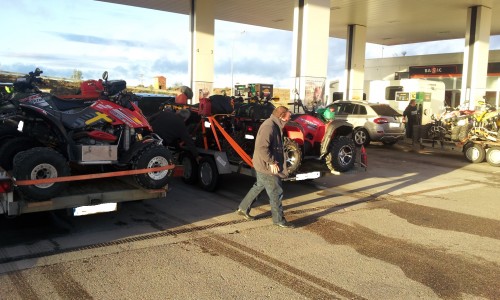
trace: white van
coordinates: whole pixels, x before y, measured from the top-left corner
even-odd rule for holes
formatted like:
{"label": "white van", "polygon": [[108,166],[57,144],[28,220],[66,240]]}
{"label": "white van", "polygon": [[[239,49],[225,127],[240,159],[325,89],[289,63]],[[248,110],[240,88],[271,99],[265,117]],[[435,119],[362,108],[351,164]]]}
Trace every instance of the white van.
{"label": "white van", "polygon": [[434,113],[435,117],[444,111],[445,99],[445,84],[439,81],[420,79],[403,79],[399,80],[375,80],[370,82],[368,102],[375,103],[383,103],[388,104],[402,114],[408,105],[410,100],[417,100],[422,117],[421,124],[423,125],[431,122],[431,117]]}

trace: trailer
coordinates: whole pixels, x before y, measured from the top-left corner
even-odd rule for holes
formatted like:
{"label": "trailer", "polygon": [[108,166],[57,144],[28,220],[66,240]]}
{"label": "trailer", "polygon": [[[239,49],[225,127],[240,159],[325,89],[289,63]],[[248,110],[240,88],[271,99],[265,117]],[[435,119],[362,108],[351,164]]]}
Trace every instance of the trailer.
{"label": "trailer", "polygon": [[416,125],[414,128],[413,144],[418,146],[422,149],[429,145],[431,148],[435,148],[439,147],[440,150],[451,150],[462,152],[466,160],[471,163],[480,163],[486,161],[490,166],[500,167],[500,140],[494,137],[489,137],[489,139],[483,138],[482,139],[470,137],[462,140],[450,140],[448,136],[443,132],[442,134],[438,134],[432,138],[427,135],[431,124],[425,125]]}
{"label": "trailer", "polygon": [[[184,167],[184,174],[183,181],[192,185],[198,181],[203,189],[207,191],[215,191],[220,180],[220,175],[232,174],[236,173],[255,177],[256,175],[250,155],[244,150],[244,146],[239,143],[228,133],[217,119],[224,116],[231,117],[231,115],[215,115],[203,118],[198,125],[200,128],[196,129],[202,134],[197,137],[199,145],[198,150],[200,154],[201,158],[198,162],[190,153],[184,152],[175,154],[175,150],[171,150],[178,158],[174,160]],[[286,181],[298,181],[315,179],[330,173],[326,168],[321,169],[316,166],[312,167],[303,165],[300,169],[291,176],[283,180]],[[229,157],[239,156],[241,158],[237,162]],[[254,139],[254,136],[247,136],[246,139]]]}
{"label": "trailer", "polygon": [[[168,190],[168,185],[159,189],[145,189],[136,184],[131,175],[173,169],[173,176],[180,176],[183,168],[173,165],[168,165],[163,167],[133,170],[86,174],[34,180],[16,180],[7,172],[0,167],[0,215],[13,216],[30,213],[67,209],[71,215],[78,216],[113,211],[117,210],[119,204],[124,202],[151,199],[156,199],[165,197]],[[59,195],[46,201],[31,201],[22,197],[16,190],[16,186],[38,184],[47,184],[64,181],[69,183],[68,188]]]}

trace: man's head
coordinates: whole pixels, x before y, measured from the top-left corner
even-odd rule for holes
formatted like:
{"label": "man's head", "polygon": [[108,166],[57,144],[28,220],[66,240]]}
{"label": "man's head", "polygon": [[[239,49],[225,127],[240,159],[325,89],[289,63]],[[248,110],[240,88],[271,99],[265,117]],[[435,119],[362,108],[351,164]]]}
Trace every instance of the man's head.
{"label": "man's head", "polygon": [[281,121],[286,122],[288,122],[290,119],[291,113],[287,107],[283,106],[279,106],[275,108],[272,114],[273,115],[276,117],[278,117]]}
{"label": "man's head", "polygon": [[410,100],[410,104],[411,106],[415,106],[416,104],[416,100]]}
{"label": "man's head", "polygon": [[190,111],[187,109],[180,109],[182,110],[178,110],[176,113],[183,118],[184,122],[185,121],[190,117]]}

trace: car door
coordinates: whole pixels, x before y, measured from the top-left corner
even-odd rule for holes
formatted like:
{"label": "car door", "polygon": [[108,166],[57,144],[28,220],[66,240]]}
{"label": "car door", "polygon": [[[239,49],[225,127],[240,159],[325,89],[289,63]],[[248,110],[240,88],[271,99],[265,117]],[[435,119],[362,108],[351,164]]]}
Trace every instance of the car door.
{"label": "car door", "polygon": [[[345,103],[347,104],[344,110],[347,115],[346,120],[354,126],[355,128],[359,126],[363,126],[366,120],[366,114],[366,109],[364,110],[364,106],[354,103]],[[365,114],[360,114],[363,110],[365,113]]]}

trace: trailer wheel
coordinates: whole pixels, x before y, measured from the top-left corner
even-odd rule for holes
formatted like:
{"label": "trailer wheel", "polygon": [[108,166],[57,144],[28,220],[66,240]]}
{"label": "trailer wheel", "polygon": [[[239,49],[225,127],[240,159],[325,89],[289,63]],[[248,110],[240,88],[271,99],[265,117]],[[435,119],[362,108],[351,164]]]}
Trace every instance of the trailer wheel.
{"label": "trailer wheel", "polygon": [[203,157],[199,163],[199,180],[202,188],[207,191],[212,192],[217,188],[218,181],[219,179],[219,175],[215,161],[210,157]]}
{"label": "trailer wheel", "polygon": [[286,162],[286,166],[288,170],[289,175],[291,175],[297,172],[301,164],[302,160],[302,152],[297,142],[289,138],[285,138],[284,145],[285,158]]}
{"label": "trailer wheel", "polygon": [[182,179],[185,183],[190,184],[194,184],[197,182],[198,178],[198,164],[196,160],[191,153],[187,152],[181,154],[179,161],[181,165],[182,165],[184,170]]}
{"label": "trailer wheel", "polygon": [[[132,160],[132,167],[134,170],[148,168],[161,167],[169,165],[173,165],[173,159],[169,150],[163,146],[159,145],[152,145],[146,147],[135,156]],[[143,187],[147,189],[155,189],[162,188],[169,182],[169,178],[173,173],[173,169],[161,171],[134,175],[137,182]]]}
{"label": "trailer wheel", "polygon": [[13,169],[13,162],[14,156],[18,153],[35,147],[40,146],[38,142],[30,138],[20,136],[22,137],[15,137],[4,140],[0,147],[0,166],[9,171]]}
{"label": "trailer wheel", "polygon": [[[29,180],[51,178],[61,177],[70,175],[70,169],[67,160],[58,152],[53,149],[46,147],[37,147],[18,153],[14,158],[13,176],[18,180]],[[18,186],[19,192],[26,198],[35,201],[43,201],[54,197],[67,187],[67,182],[59,182],[57,183],[50,183],[34,185]]]}
{"label": "trailer wheel", "polygon": [[334,138],[332,142],[331,148],[325,159],[328,167],[331,171],[335,171],[344,172],[349,170],[354,167],[355,159],[355,145],[354,141],[350,138],[346,136],[339,136]]}
{"label": "trailer wheel", "polygon": [[486,151],[486,161],[492,166],[499,167],[500,165],[500,147],[496,146],[493,146]]}
{"label": "trailer wheel", "polygon": [[470,162],[475,163],[480,163],[484,161],[486,155],[486,151],[480,145],[472,143],[469,143],[464,146],[464,155],[466,159]]}

